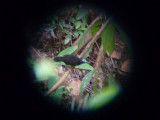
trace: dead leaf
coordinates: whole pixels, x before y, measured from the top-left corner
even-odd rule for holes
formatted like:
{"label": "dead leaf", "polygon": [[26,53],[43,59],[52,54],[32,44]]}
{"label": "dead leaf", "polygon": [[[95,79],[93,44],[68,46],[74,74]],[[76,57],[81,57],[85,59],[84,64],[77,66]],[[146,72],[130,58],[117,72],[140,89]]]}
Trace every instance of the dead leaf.
{"label": "dead leaf", "polygon": [[81,80],[73,80],[75,81],[71,82],[69,86],[72,87],[74,88],[69,92],[74,96],[78,96],[80,92],[80,90]]}
{"label": "dead leaf", "polygon": [[120,70],[126,72],[130,72],[131,65],[131,61],[132,60],[128,59],[124,61],[121,66]]}
{"label": "dead leaf", "polygon": [[[121,52],[114,50],[111,55],[112,58],[117,59],[121,59]],[[108,51],[106,52],[109,57],[109,52]]]}

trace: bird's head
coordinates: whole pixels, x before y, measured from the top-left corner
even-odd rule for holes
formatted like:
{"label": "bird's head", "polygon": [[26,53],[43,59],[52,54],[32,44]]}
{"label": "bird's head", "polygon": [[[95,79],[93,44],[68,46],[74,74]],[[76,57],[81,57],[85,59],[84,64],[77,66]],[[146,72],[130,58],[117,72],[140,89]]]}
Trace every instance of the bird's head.
{"label": "bird's head", "polygon": [[87,63],[89,62],[85,59],[81,59],[81,60],[83,63]]}

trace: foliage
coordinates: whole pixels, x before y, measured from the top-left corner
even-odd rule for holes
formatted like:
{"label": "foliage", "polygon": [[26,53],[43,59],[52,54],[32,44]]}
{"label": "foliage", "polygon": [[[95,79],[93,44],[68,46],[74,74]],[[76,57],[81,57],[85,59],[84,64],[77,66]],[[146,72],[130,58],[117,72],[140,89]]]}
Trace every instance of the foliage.
{"label": "foliage", "polygon": [[106,52],[106,49],[108,51],[110,55],[111,55],[114,49],[114,43],[115,43],[114,39],[114,35],[115,27],[112,21],[105,29],[102,33],[101,36],[102,41],[103,45],[104,52]]}
{"label": "foliage", "polygon": [[74,68],[84,69],[89,70],[94,70],[94,68],[90,65],[86,63],[82,63],[84,64],[78,65]]}
{"label": "foliage", "polygon": [[90,81],[93,75],[96,71],[96,69],[93,70],[86,74],[84,78],[82,80],[80,88],[80,94],[82,94],[86,88]]}
{"label": "foliage", "polygon": [[98,90],[97,89],[98,83],[98,79],[96,77],[93,88],[94,94],[96,94]]}
{"label": "foliage", "polygon": [[99,20],[95,22],[96,25],[99,21],[101,24],[98,25],[93,27],[91,30],[92,36],[93,36],[97,33],[100,28],[101,25],[103,21],[102,20],[102,19]]}
{"label": "foliage", "polygon": [[82,36],[78,43],[78,46],[80,46],[80,45],[90,30],[94,27],[101,24],[101,21],[97,21],[99,22],[93,24],[91,27],[87,28],[85,32]]}
{"label": "foliage", "polygon": [[58,54],[59,58],[61,56],[72,54],[78,47],[79,46],[73,46],[68,48],[67,48],[62,51]]}
{"label": "foliage", "polygon": [[47,80],[53,77],[57,76],[55,68],[57,67],[57,65],[51,61],[49,60],[43,59],[41,60],[37,62],[36,61],[33,67],[34,72],[37,79],[39,81]]}
{"label": "foliage", "polygon": [[94,95],[94,97],[89,100],[88,105],[88,109],[93,110],[95,110],[107,104],[116,97],[119,92],[119,88],[115,81],[111,76],[110,74],[109,78],[109,82],[110,82],[109,86],[104,86],[104,87],[101,91],[100,93]]}
{"label": "foliage", "polygon": [[92,49],[92,47],[89,47],[91,48],[87,51],[83,57],[85,59],[88,57]]}
{"label": "foliage", "polygon": [[65,44],[69,43],[69,42],[71,39],[71,34],[70,33],[66,36],[65,40]]}
{"label": "foliage", "polygon": [[[57,84],[57,82],[59,78],[57,74],[55,69],[57,66],[58,65],[54,63],[50,60],[43,59],[39,61],[34,63],[33,67],[34,71],[35,74],[37,79],[35,80],[40,81],[48,80],[48,89],[52,88],[52,87],[56,82]],[[62,99],[62,96],[64,92],[63,91],[64,86],[60,85],[62,86],[59,86],[57,90],[56,91],[56,92],[51,93],[51,95],[50,96],[54,98],[55,102],[56,101],[59,105]]]}
{"label": "foliage", "polygon": [[85,15],[86,17],[88,13],[88,9],[85,8],[81,8],[81,10],[80,8],[76,16],[76,20],[79,20],[85,17]]}

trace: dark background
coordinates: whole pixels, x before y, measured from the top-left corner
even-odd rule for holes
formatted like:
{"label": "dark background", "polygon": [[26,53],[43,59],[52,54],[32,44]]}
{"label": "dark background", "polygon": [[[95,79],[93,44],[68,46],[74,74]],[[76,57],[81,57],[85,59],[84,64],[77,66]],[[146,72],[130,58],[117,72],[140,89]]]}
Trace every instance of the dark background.
{"label": "dark background", "polygon": [[23,1],[19,2],[11,1],[7,1],[1,4],[1,26],[2,35],[1,46],[2,50],[1,51],[1,71],[1,93],[0,102],[1,104],[0,109],[2,109],[0,114],[7,119],[7,117],[25,119],[23,118],[31,119],[38,118],[47,119],[47,118],[54,119],[82,119],[86,118],[91,119],[115,119],[113,118],[122,119],[139,119],[150,118],[152,119],[157,115],[156,108],[158,105],[155,101],[151,101],[158,95],[155,92],[157,91],[155,86],[156,84],[156,79],[152,77],[156,74],[152,74],[152,72],[157,70],[152,68],[155,56],[151,50],[157,51],[157,47],[155,47],[155,36],[154,36],[156,29],[151,28],[153,27],[156,28],[156,18],[158,11],[157,3],[153,1],[152,2],[148,1],[112,1],[99,0],[95,1],[83,0],[90,4],[91,3],[96,6],[98,6],[106,10],[113,15],[114,19],[116,19],[124,28],[127,32],[132,41],[131,42],[133,47],[134,57],[135,62],[134,69],[131,80],[124,93],[122,94],[114,101],[108,106],[94,113],[77,115],[79,114],[72,114],[65,111],[57,106],[54,106],[41,96],[37,92],[34,87],[30,84],[30,80],[29,69],[26,63],[26,59],[28,55],[27,48],[28,46],[27,39],[32,36],[35,31],[39,29],[39,25],[40,25],[45,21],[46,17],[61,7],[62,7],[74,1],[68,0],[55,0],[51,2],[39,0],[35,1]]}

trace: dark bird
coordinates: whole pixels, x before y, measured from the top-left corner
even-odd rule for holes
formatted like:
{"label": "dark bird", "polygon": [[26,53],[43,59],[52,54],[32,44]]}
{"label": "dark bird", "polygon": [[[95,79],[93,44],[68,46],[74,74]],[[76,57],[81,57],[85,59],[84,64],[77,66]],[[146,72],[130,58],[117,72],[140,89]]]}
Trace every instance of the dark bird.
{"label": "dark bird", "polygon": [[58,61],[60,62],[61,61],[65,63],[67,65],[69,65],[74,66],[79,65],[83,63],[87,63],[87,60],[85,59],[81,59],[73,55],[65,55],[62,57],[55,57],[54,60],[55,61],[59,62]]}

